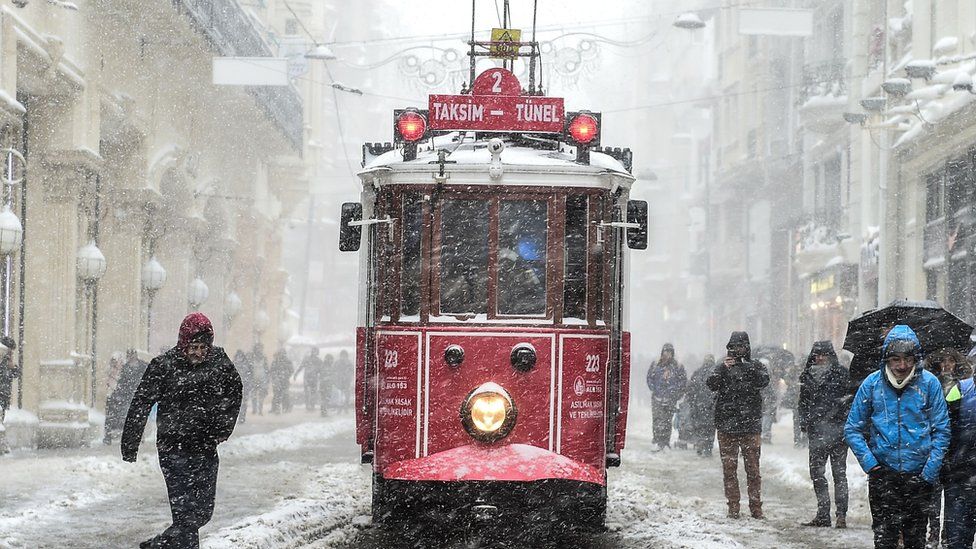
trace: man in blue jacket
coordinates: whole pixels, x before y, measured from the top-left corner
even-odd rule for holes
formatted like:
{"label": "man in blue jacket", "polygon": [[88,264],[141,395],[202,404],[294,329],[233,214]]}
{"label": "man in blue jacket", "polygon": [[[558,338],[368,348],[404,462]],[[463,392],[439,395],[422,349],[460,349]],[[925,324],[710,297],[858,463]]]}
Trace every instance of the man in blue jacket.
{"label": "man in blue jacket", "polygon": [[937,480],[950,437],[947,408],[940,382],[935,376],[921,367],[923,351],[916,335],[907,325],[897,325],[890,330],[883,343],[881,369],[869,375],[858,389],[845,426],[845,437],[862,468],[869,476],[869,499],[875,548],[896,548],[902,535],[905,549],[925,548],[926,510],[934,484]]}

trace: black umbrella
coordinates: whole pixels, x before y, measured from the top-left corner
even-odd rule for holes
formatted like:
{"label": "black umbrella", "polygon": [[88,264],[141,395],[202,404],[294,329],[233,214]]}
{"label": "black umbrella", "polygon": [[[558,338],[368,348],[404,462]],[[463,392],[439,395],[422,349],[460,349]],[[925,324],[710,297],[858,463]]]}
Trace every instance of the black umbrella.
{"label": "black umbrella", "polygon": [[867,375],[879,368],[881,347],[885,336],[894,325],[903,324],[913,329],[919,338],[923,351],[928,353],[947,348],[955,349],[965,353],[971,348],[970,335],[974,328],[946,310],[934,301],[911,301],[902,299],[893,301],[885,307],[868,311],[850,321],[844,343],[843,349],[855,354],[850,371],[851,380],[856,388]]}

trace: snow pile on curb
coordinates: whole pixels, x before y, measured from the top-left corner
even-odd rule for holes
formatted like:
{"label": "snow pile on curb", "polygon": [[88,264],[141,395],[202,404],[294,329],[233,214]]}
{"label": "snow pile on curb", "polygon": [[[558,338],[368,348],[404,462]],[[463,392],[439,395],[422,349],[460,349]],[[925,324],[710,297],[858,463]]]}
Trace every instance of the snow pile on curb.
{"label": "snow pile on curb", "polygon": [[207,537],[201,545],[206,549],[235,549],[290,548],[303,546],[315,540],[328,540],[332,545],[351,541],[362,521],[357,518],[362,515],[368,513],[370,484],[369,472],[354,464],[329,464],[318,471],[314,480],[301,497],[284,499],[272,510],[267,513],[246,518]]}

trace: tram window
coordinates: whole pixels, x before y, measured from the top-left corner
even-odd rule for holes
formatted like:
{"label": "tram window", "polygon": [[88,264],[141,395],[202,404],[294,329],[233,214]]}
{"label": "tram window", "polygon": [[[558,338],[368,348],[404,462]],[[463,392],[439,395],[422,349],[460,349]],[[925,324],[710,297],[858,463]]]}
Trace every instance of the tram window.
{"label": "tram window", "polygon": [[499,205],[498,282],[497,298],[499,315],[546,315],[547,228],[548,206],[547,200],[524,200],[518,201],[502,200]]}
{"label": "tram window", "polygon": [[563,307],[563,317],[586,319],[586,278],[587,256],[587,197],[583,195],[570,195],[566,201],[565,228],[564,302]]}
{"label": "tram window", "polygon": [[440,289],[440,314],[475,314],[487,312],[488,236],[489,227],[488,202],[479,200],[445,200],[441,206]]}
{"label": "tram window", "polygon": [[[604,273],[607,266],[606,247],[611,245],[611,238],[613,238],[613,231],[605,230],[602,234],[605,243],[600,243],[594,242],[592,252],[594,263],[592,282],[594,289],[594,300],[595,320],[601,320],[604,318],[604,304],[603,300],[604,288]],[[601,196],[594,196],[591,200],[591,205],[596,214],[597,222],[604,218],[603,199]]]}
{"label": "tram window", "polygon": [[418,316],[420,311],[421,255],[422,222],[423,202],[419,194],[412,193],[403,197],[403,232],[402,265],[400,281],[400,291],[401,295],[400,316]]}

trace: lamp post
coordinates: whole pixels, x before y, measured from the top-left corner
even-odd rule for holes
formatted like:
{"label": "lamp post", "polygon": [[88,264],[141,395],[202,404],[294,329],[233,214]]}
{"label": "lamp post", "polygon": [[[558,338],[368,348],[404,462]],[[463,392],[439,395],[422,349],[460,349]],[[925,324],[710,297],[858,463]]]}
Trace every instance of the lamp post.
{"label": "lamp post", "polygon": [[[18,348],[18,363],[23,364],[23,335],[24,331],[23,314],[25,309],[23,236],[24,228],[19,218],[12,210],[14,186],[19,185],[22,193],[21,215],[26,217],[26,191],[25,180],[27,163],[23,154],[11,147],[0,150],[4,154],[6,163],[4,172],[2,201],[4,206],[0,214],[0,253],[3,257],[2,270],[2,293],[3,297],[2,308],[3,335],[10,336],[10,309],[13,261],[12,254],[20,249],[20,289]],[[18,408],[22,406],[22,380],[18,380],[17,404]],[[15,163],[20,163],[19,174],[16,174]]]}
{"label": "lamp post", "polygon": [[197,310],[206,301],[209,296],[209,288],[205,282],[198,276],[190,284],[188,290],[188,300],[191,310]]}
{"label": "lamp post", "polygon": [[142,287],[147,295],[147,323],[146,350],[150,351],[150,344],[152,329],[152,310],[155,293],[165,284],[167,272],[155,257],[151,256],[143,266],[141,270],[142,282]]}
{"label": "lamp post", "polygon": [[224,303],[224,314],[227,325],[229,327],[231,323],[239,313],[242,307],[242,301],[236,291],[232,291],[227,294]]}
{"label": "lamp post", "polygon": [[106,258],[98,247],[94,238],[89,243],[79,249],[76,255],[76,273],[85,285],[84,291],[86,299],[90,304],[91,340],[90,358],[91,362],[90,368],[91,379],[90,383],[91,397],[90,405],[94,407],[96,396],[97,353],[96,355],[97,338],[97,282],[105,273],[107,266]]}

